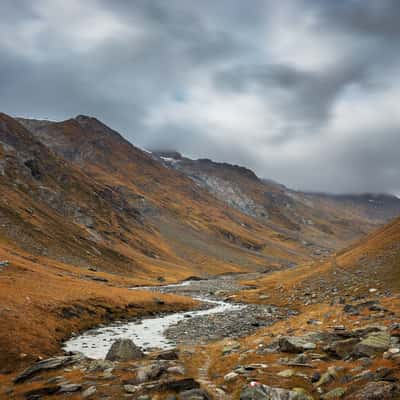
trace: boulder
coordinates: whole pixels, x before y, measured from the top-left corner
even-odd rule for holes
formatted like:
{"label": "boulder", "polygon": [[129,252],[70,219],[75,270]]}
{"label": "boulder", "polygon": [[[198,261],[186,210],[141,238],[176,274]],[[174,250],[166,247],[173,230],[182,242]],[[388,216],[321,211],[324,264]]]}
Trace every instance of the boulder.
{"label": "boulder", "polygon": [[312,350],[316,348],[316,344],[304,337],[281,337],[279,340],[279,347],[280,351],[290,353],[301,353],[307,350]]}
{"label": "boulder", "polygon": [[382,381],[376,382],[371,382],[362,388],[352,395],[352,400],[394,400],[399,398],[400,394],[400,390],[399,386],[393,383]]}
{"label": "boulder", "polygon": [[305,391],[295,390],[290,390],[279,388],[275,388],[265,385],[252,383],[243,389],[240,394],[240,400],[312,400],[312,397],[308,395]]}
{"label": "boulder", "polygon": [[142,359],[144,355],[140,348],[135,345],[132,340],[128,339],[117,339],[112,345],[110,349],[107,354],[105,359],[109,361],[128,361]]}
{"label": "boulder", "polygon": [[348,339],[335,341],[330,344],[324,348],[325,351],[339,358],[344,359],[348,357],[352,354],[354,347],[358,344],[360,340],[356,338],[350,338]]}
{"label": "boulder", "polygon": [[387,351],[390,346],[390,337],[389,333],[384,331],[379,332],[371,333],[366,338],[356,345],[354,349],[354,353],[358,356],[372,356]]}

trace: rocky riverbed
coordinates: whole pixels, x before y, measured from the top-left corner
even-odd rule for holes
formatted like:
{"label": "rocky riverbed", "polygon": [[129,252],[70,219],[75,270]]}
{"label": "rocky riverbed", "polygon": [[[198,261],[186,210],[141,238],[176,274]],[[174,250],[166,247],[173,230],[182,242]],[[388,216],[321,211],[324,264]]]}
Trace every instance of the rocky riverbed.
{"label": "rocky riverbed", "polygon": [[[10,398],[36,400],[52,395],[60,397],[104,399],[125,398],[148,400],[322,400],[395,400],[400,398],[400,325],[398,321],[399,297],[386,298],[377,290],[370,291],[361,298],[352,298],[340,304],[325,303],[306,306],[297,313],[270,305],[240,304],[235,302],[237,291],[241,289],[240,281],[249,277],[232,275],[202,281],[196,280],[150,289],[155,292],[182,293],[211,302],[200,310],[144,318],[129,322],[143,331],[130,339],[127,323],[108,325],[75,338],[94,342],[85,344],[83,353],[72,353],[46,360],[41,360],[18,375],[7,380],[0,392]],[[157,347],[151,332],[171,347],[182,343],[180,347],[161,351],[150,347],[163,348],[163,342]],[[98,359],[88,358],[87,350],[96,351],[99,342],[106,352]],[[154,332],[148,323],[158,326]]]}
{"label": "rocky riverbed", "polygon": [[169,339],[179,343],[191,344],[202,343],[212,340],[217,340],[225,338],[237,338],[249,335],[257,329],[263,327],[270,325],[280,319],[285,318],[292,313],[288,310],[271,306],[251,305],[244,305],[239,308],[219,313],[205,315],[192,318],[187,314],[188,317],[169,327],[165,332],[165,336]]}
{"label": "rocky riverbed", "polygon": [[82,352],[85,356],[95,358],[103,358],[114,340],[121,338],[130,338],[144,350],[161,349],[169,349],[181,344],[195,344],[227,338],[238,338],[248,335],[261,327],[267,326],[278,320],[285,318],[294,313],[289,310],[267,305],[258,305],[242,304],[234,302],[233,294],[243,287],[240,283],[241,279],[255,278],[257,274],[231,274],[209,279],[193,279],[177,284],[154,287],[146,287],[146,289],[156,292],[178,294],[192,297],[203,301],[201,309],[188,312],[180,312],[137,319],[127,322],[117,322],[88,331],[71,339],[65,343],[64,350]]}

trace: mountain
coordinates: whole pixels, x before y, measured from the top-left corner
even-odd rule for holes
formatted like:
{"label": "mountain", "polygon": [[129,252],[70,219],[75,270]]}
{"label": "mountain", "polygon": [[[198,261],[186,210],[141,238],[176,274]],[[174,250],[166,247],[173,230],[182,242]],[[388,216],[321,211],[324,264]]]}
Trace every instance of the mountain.
{"label": "mountain", "polygon": [[314,248],[315,254],[320,254],[327,250],[335,250],[340,248],[400,214],[400,200],[394,196],[386,195],[336,195],[300,192],[289,189],[282,185],[271,180],[261,179],[252,171],[244,167],[225,163],[220,163],[207,159],[192,160],[174,151],[154,151],[154,156],[165,165],[181,172],[190,177],[192,181],[232,207],[247,215],[251,216],[264,225],[286,236],[300,240],[307,246]]}
{"label": "mountain", "polygon": [[[119,134],[95,118],[80,116],[59,122],[18,119],[0,113],[0,293],[0,371],[10,371],[58,351],[61,342],[75,332],[92,327],[102,322],[160,311],[194,308],[193,301],[179,297],[128,290],[133,286],[179,281],[194,275],[201,276],[243,271],[260,271],[253,292],[241,291],[244,297],[258,303],[267,290],[273,305],[283,301],[290,302],[297,286],[301,302],[309,291],[318,293],[312,301],[332,298],[332,289],[323,282],[336,282],[339,275],[343,286],[352,291],[359,276],[370,285],[375,284],[376,271],[382,271],[392,280],[396,273],[398,220],[349,248],[350,244],[398,213],[398,198],[385,195],[337,196],[293,191],[278,183],[260,178],[248,168],[206,160],[191,160],[175,152],[150,153],[134,146]],[[383,270],[373,270],[384,259]],[[393,254],[392,269],[386,269]]]}
{"label": "mountain", "polygon": [[[301,241],[264,225],[255,219],[226,204],[196,184],[184,174],[162,164],[150,154],[132,145],[119,134],[94,118],[79,116],[66,121],[53,123],[19,119],[22,124],[45,146],[102,188],[108,201],[114,202],[115,212],[127,210],[136,217],[135,225],[120,230],[117,226],[112,231],[93,224],[91,231],[99,240],[108,242],[110,247],[129,262],[134,259],[127,271],[131,273],[133,266],[154,275],[170,275],[174,270],[183,273],[217,273],[252,268],[265,268],[271,265],[285,265],[307,259],[311,252]],[[115,217],[122,225],[126,217]]]}

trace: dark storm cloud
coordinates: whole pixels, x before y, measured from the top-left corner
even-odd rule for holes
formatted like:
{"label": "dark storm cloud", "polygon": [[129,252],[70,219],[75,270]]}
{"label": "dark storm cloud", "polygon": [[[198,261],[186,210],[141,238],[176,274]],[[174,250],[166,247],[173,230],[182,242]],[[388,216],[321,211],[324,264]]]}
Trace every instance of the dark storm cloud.
{"label": "dark storm cloud", "polygon": [[15,115],[64,119],[81,113],[94,115],[121,132],[135,144],[145,147],[177,149],[191,156],[207,157],[249,165],[261,176],[275,179],[297,188],[334,191],[388,191],[400,193],[396,174],[400,166],[396,151],[399,145],[400,119],[398,109],[400,82],[397,71],[400,66],[400,24],[400,2],[387,0],[300,0],[289,2],[254,0],[250,4],[239,0],[200,1],[165,0],[71,0],[67,2],[59,0],[5,0],[0,3],[2,22],[0,26],[0,110]]}

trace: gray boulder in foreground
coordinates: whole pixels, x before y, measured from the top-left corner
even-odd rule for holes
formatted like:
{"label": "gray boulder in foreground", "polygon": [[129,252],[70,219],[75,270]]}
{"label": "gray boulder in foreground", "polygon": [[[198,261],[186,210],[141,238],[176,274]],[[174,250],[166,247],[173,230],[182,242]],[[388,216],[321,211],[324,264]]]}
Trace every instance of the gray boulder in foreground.
{"label": "gray boulder in foreground", "polygon": [[117,339],[112,345],[110,349],[107,354],[105,359],[109,361],[122,361],[120,362],[142,359],[144,355],[140,348],[134,344],[132,340],[128,339]]}

